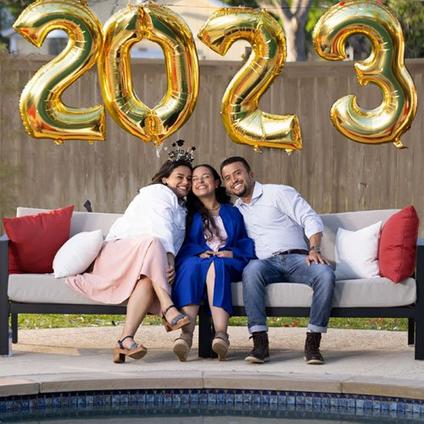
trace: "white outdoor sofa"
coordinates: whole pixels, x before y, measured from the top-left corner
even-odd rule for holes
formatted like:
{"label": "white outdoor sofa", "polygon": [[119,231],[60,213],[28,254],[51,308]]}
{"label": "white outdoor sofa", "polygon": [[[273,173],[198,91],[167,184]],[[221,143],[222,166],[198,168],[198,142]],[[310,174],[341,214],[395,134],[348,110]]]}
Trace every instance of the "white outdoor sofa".
{"label": "white outdoor sofa", "polygon": [[[335,317],[367,317],[408,318],[408,344],[415,344],[415,359],[424,360],[424,240],[418,242],[417,255],[416,275],[396,284],[385,278],[342,280],[336,282],[334,301],[331,315]],[[13,334],[13,342],[17,343],[18,331],[17,319],[19,313],[74,314],[118,314],[125,313],[125,305],[104,305],[81,296],[66,285],[63,279],[55,279],[52,274],[8,274],[8,240],[4,235],[0,241],[0,355],[8,354],[8,330],[10,317]],[[267,288],[267,309],[268,316],[308,317],[313,292],[307,285],[292,283],[274,283]],[[325,257],[334,263],[334,252],[335,238],[338,226],[350,230],[356,230],[374,223],[387,220],[396,210],[374,210],[321,215],[325,226],[322,248]],[[90,231],[100,229],[106,234],[111,225],[120,215],[108,213],[74,212],[71,225],[71,236],[82,231]],[[208,357],[212,355],[210,347],[213,330],[208,312],[202,306],[199,318],[199,356]],[[233,283],[234,316],[244,316],[241,282]],[[39,209],[19,207],[17,211],[17,217],[44,211]]]}

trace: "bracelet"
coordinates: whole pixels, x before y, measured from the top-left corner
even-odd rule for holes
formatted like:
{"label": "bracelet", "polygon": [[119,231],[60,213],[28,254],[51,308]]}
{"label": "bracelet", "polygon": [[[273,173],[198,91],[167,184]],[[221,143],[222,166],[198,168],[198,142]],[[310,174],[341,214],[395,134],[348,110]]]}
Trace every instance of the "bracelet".
{"label": "bracelet", "polygon": [[309,251],[313,250],[317,253],[320,254],[321,252],[320,246],[311,246],[309,249]]}

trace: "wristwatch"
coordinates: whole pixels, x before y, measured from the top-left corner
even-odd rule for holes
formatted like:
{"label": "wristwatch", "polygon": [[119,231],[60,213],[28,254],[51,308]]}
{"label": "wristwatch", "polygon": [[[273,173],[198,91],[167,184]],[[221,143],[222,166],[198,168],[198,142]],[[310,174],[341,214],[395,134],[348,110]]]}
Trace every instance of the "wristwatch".
{"label": "wristwatch", "polygon": [[321,252],[320,246],[318,245],[314,245],[316,246],[311,246],[309,249],[309,251],[313,250],[317,253],[320,254]]}

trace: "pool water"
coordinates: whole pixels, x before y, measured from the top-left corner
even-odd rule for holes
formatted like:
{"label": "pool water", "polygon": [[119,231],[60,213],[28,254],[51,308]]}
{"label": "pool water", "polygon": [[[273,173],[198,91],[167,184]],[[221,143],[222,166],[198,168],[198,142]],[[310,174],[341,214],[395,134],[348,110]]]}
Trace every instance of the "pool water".
{"label": "pool water", "polygon": [[0,424],[17,423],[17,422],[29,424],[34,423],[80,424],[84,423],[91,424],[157,424],[264,424],[356,424],[408,424],[424,422],[424,417],[419,415],[406,417],[394,413],[383,415],[374,411],[338,410],[307,410],[303,408],[282,408],[278,409],[260,406],[253,407],[245,404],[243,409],[225,406],[221,408],[182,408],[177,405],[172,407],[160,407],[116,408],[112,407],[90,408],[81,411],[73,409],[64,408],[35,411],[17,411],[0,414]]}

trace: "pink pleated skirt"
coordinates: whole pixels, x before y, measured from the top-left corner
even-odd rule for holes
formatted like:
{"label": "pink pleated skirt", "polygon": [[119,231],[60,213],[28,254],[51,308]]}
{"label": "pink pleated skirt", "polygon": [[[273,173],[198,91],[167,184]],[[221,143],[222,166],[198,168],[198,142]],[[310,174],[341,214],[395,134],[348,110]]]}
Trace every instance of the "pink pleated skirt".
{"label": "pink pleated skirt", "polygon": [[[79,293],[95,301],[107,304],[121,304],[129,298],[140,278],[145,276],[152,280],[156,287],[162,288],[170,294],[171,289],[166,276],[168,266],[166,253],[161,242],[156,238],[149,236],[144,236],[137,239],[125,239],[109,241],[105,243],[94,263],[93,271],[66,278],[66,283]],[[161,309],[157,299],[152,306],[150,313],[159,314]]]}

